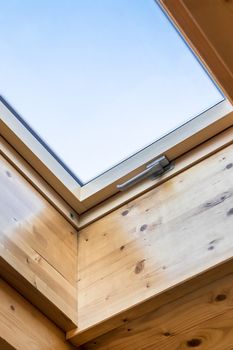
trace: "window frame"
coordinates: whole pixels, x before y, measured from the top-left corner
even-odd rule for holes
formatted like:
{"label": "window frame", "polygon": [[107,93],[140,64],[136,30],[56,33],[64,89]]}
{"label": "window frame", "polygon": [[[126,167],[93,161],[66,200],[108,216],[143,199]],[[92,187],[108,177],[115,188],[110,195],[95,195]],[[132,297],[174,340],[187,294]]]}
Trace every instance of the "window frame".
{"label": "window frame", "polygon": [[30,132],[1,101],[0,106],[0,112],[1,118],[0,122],[1,134],[8,143],[16,149],[16,150],[74,209],[79,215],[90,209],[119,192],[115,186],[125,181],[144,170],[147,164],[151,162],[161,155],[165,155],[170,161],[173,161],[183,154],[187,152],[232,125],[233,115],[233,106],[228,100],[224,100],[208,110],[152,144],[146,148],[121,163],[85,185],[81,186],[75,180],[50,153]]}
{"label": "window frame", "polygon": [[[124,203],[134,197],[134,194],[130,195],[121,194],[115,186],[125,181],[144,170],[147,164],[151,162],[159,156],[164,155],[171,161],[175,160],[196,147],[233,125],[233,106],[230,100],[226,99],[157,141],[93,180],[82,186],[64,168],[25,126],[19,121],[11,110],[2,102],[0,102],[0,134],[30,165],[75,211],[80,216],[94,210],[114,196],[118,195],[118,199],[116,207]],[[228,97],[230,96],[222,83],[215,76],[215,80],[220,87]],[[150,182],[147,187],[136,195],[139,195],[155,185]],[[206,64],[206,59],[204,63],[211,76],[210,70]],[[182,28],[178,26],[184,36],[187,37],[182,30]],[[163,181],[163,177],[155,183],[159,183]],[[168,1],[162,1],[161,4],[168,8],[163,3]],[[203,61],[198,53],[195,54]],[[194,48],[192,42],[190,47]],[[168,10],[171,16],[171,9]],[[4,150],[0,150],[4,155]]]}

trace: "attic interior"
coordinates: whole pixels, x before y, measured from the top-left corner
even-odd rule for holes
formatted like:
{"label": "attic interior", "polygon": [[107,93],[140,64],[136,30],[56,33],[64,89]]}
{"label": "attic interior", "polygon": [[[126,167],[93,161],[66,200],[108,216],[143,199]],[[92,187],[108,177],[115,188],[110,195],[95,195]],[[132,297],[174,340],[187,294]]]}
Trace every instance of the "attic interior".
{"label": "attic interior", "polygon": [[[69,350],[73,349],[100,350],[183,350],[193,348],[204,350],[233,350],[233,69],[233,0],[168,0],[137,2],[130,0],[112,3],[102,0],[96,3],[75,1],[55,3],[37,2],[2,1],[2,42],[3,52],[1,73],[3,80],[0,102],[0,299],[0,350]],[[85,106],[87,114],[96,113],[97,123],[84,117],[75,121]],[[86,56],[71,50],[77,36],[77,45],[84,45]],[[61,68],[59,59],[68,68],[55,79],[51,72]],[[100,45],[111,45],[107,56],[102,55]],[[67,95],[65,82],[75,90]],[[47,35],[48,42],[41,40],[40,35]],[[81,63],[76,72],[77,56]],[[171,72],[165,74],[169,61]],[[57,89],[55,95],[51,93],[51,86]],[[112,120],[108,120],[104,113],[112,115]],[[23,25],[23,18],[28,19],[28,24]],[[48,63],[48,72],[42,68]],[[64,113],[71,116],[63,119]],[[49,42],[50,35],[55,42]]]}

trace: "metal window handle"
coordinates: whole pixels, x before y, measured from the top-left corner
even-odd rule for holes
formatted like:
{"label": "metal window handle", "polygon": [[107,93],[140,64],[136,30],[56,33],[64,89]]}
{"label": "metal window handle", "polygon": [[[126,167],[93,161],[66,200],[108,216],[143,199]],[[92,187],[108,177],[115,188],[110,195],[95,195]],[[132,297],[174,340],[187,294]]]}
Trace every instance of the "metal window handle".
{"label": "metal window handle", "polygon": [[162,156],[146,166],[146,169],[137,175],[132,178],[121,184],[117,185],[117,189],[121,191],[124,191],[144,179],[152,175],[155,177],[161,176],[163,174],[167,171],[171,169],[171,164],[168,159],[164,156]]}

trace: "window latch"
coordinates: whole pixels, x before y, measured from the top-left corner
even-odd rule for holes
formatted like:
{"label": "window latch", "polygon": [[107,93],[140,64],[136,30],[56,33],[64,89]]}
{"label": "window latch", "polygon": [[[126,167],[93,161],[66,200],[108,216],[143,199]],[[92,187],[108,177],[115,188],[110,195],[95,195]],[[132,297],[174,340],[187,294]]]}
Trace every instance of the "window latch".
{"label": "window latch", "polygon": [[121,184],[117,185],[117,189],[121,191],[124,191],[141,181],[150,176],[154,179],[162,175],[166,172],[172,169],[173,169],[174,165],[165,157],[167,156],[161,156],[161,157],[157,159],[151,163],[146,166],[146,169],[132,178]]}

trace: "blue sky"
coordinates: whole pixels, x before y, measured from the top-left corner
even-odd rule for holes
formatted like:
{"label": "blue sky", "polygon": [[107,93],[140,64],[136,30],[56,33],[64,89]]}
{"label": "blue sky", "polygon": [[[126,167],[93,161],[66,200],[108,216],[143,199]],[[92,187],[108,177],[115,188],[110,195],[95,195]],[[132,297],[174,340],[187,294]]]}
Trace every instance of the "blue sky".
{"label": "blue sky", "polygon": [[0,3],[0,41],[1,47],[0,84],[0,93],[82,181],[86,182],[157,139],[167,132],[220,101],[222,96],[156,4],[151,0],[37,0],[7,0]]}

